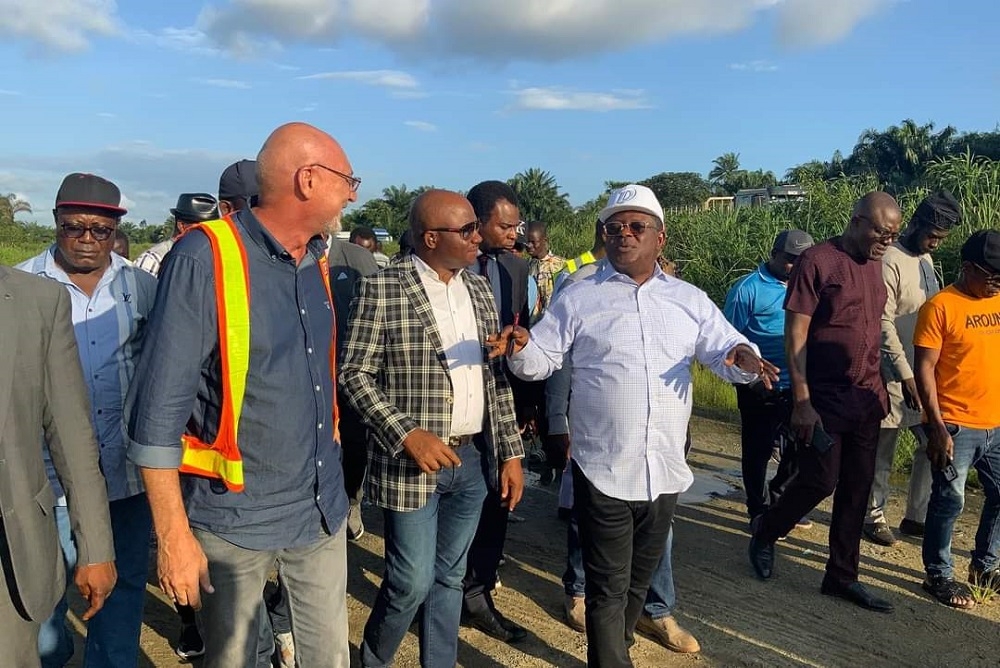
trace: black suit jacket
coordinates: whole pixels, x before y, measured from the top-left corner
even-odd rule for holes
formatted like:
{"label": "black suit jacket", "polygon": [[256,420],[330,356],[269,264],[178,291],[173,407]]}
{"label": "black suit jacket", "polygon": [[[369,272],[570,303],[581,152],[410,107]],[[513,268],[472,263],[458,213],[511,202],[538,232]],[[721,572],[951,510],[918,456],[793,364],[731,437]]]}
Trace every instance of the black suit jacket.
{"label": "black suit jacket", "polygon": [[347,324],[349,319],[351,302],[357,293],[357,288],[361,278],[374,274],[379,270],[371,252],[355,244],[335,238],[330,240],[328,254],[331,288],[333,293],[336,321],[338,352],[342,353],[347,335]]}
{"label": "black suit jacket", "polygon": [[[519,326],[528,327],[530,315],[527,290],[529,271],[528,263],[518,256],[506,251],[501,251],[495,255],[500,274],[500,284],[501,292],[500,299],[496,301],[499,306],[500,328],[514,323],[514,313],[519,314]],[[469,268],[475,273],[479,273],[480,269],[478,262]]]}

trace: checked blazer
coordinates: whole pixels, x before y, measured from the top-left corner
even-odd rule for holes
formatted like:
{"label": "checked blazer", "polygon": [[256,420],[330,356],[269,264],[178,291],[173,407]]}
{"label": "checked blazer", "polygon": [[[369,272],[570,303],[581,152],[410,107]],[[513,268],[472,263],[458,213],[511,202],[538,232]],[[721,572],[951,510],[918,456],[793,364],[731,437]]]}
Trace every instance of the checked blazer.
{"label": "checked blazer", "polygon": [[[436,489],[437,474],[425,474],[405,452],[401,443],[409,432],[419,427],[446,439],[452,424],[453,389],[440,336],[432,308],[411,256],[362,280],[351,313],[339,382],[342,393],[369,426],[367,490],[370,499],[383,508],[400,512],[423,508]],[[516,422],[512,396],[501,357],[488,361],[485,337],[496,330],[497,315],[488,280],[467,271],[461,275],[472,300],[483,350],[485,415],[482,433],[486,444],[484,455],[487,483],[494,488],[499,485],[499,462],[525,455]]]}

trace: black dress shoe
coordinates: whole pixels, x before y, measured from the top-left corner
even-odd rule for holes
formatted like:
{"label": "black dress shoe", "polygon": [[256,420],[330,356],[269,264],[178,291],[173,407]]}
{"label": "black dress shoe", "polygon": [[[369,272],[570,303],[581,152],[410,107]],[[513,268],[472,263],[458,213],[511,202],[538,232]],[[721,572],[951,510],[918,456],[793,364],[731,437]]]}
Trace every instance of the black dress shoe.
{"label": "black dress shoe", "polygon": [[524,639],[527,635],[527,631],[522,627],[508,620],[496,611],[488,612],[467,613],[463,616],[466,624],[479,630],[489,636],[506,643],[515,643]]}
{"label": "black dress shoe", "polygon": [[824,580],[821,589],[822,594],[841,598],[849,601],[863,608],[877,612],[888,613],[894,612],[894,606],[887,600],[879,597],[858,581],[845,585],[837,584]]}
{"label": "black dress shoe", "polygon": [[925,524],[913,520],[907,519],[903,519],[899,526],[899,532],[904,535],[911,537],[923,537],[925,533]]}
{"label": "black dress shoe", "polygon": [[769,579],[772,575],[775,557],[775,547],[774,543],[768,543],[759,538],[756,532],[750,539],[748,551],[749,560],[758,577],[765,580]]}

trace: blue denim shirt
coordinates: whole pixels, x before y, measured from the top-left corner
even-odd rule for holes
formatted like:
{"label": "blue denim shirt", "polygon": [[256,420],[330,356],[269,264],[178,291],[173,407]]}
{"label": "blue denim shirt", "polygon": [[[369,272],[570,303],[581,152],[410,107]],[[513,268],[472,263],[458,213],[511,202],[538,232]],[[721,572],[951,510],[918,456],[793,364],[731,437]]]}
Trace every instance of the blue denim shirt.
{"label": "blue denim shirt", "polygon": [[[299,265],[246,209],[235,216],[245,246],[250,276],[251,346],[246,390],[238,430],[238,442],[244,465],[245,491],[229,492],[220,481],[182,474],[181,485],[190,524],[246,549],[270,550],[308,545],[319,538],[322,530],[336,532],[346,516],[348,504],[343,484],[340,447],[334,438],[333,409],[335,387],[330,377],[329,348],[334,332],[334,317],[316,260],[327,250],[319,237],[314,238]],[[214,441],[221,411],[221,378],[212,251],[207,236],[197,231],[184,235],[168,255],[159,273],[159,288],[128,402],[129,459],[145,468],[177,468],[181,461],[180,435],[186,430],[206,442]]]}
{"label": "blue denim shirt", "polygon": [[[76,285],[56,262],[54,245],[42,253],[20,264],[16,268],[62,283],[70,294],[74,329],[91,408],[91,421],[99,446],[99,463],[106,482],[109,502],[141,494],[144,490],[136,467],[127,461],[123,422],[123,405],[141,346],[146,318],[153,305],[156,292],[156,279],[133,266],[125,259],[112,252],[110,266],[105,270],[92,294],[88,295]],[[67,504],[46,444],[43,452],[48,477],[57,498],[57,506]]]}

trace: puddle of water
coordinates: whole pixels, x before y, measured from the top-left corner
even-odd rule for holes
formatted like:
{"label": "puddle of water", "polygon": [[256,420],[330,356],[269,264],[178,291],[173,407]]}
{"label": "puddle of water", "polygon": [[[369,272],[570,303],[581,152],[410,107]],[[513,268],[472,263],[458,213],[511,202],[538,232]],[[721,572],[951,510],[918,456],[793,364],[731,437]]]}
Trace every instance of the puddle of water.
{"label": "puddle of water", "polygon": [[693,467],[694,481],[690,488],[680,495],[679,504],[690,506],[709,502],[714,498],[727,496],[740,488],[733,480],[724,478],[713,472],[705,472]]}

